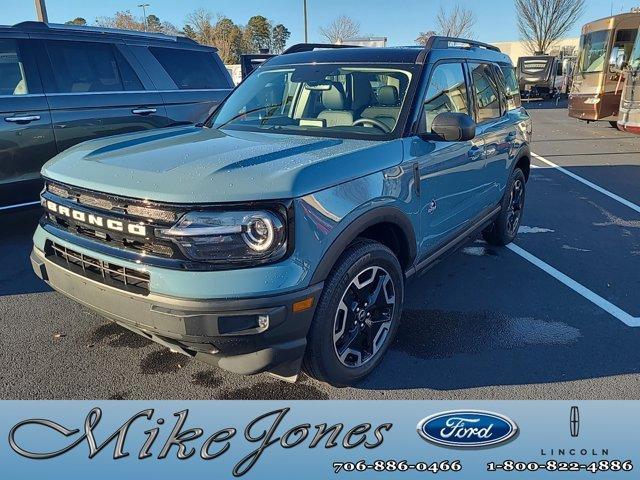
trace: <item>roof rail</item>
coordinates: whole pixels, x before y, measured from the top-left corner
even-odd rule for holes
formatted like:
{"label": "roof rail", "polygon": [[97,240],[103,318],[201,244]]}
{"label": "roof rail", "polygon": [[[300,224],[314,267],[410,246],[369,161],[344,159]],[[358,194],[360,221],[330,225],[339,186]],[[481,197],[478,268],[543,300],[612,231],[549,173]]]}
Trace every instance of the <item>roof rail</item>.
{"label": "roof rail", "polygon": [[309,52],[318,49],[329,49],[352,48],[360,48],[359,46],[339,44],[333,44],[311,43],[300,43],[291,46],[282,52],[282,55],[296,53],[305,52]]}
{"label": "roof rail", "polygon": [[150,32],[103,27],[96,26],[78,25],[47,23],[35,21],[24,21],[12,26],[15,28],[19,28],[35,30],[55,30],[71,32],[78,32],[102,34],[126,35],[158,39],[160,40],[181,42],[198,43],[188,37],[168,35],[157,32]]}
{"label": "roof rail", "polygon": [[470,48],[477,47],[498,52],[501,50],[496,46],[474,40],[455,37],[441,36],[431,36],[427,41],[426,48],[436,49],[457,48],[462,48],[457,45],[451,47],[451,44],[460,44],[468,46],[463,48]]}

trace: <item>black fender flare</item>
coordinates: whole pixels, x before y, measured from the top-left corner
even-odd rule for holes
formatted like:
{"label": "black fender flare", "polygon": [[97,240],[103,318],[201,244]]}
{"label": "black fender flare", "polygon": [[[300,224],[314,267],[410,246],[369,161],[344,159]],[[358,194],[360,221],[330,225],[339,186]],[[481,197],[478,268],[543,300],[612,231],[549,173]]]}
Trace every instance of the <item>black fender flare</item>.
{"label": "black fender flare", "polygon": [[[529,164],[529,171],[530,167],[532,158],[530,147],[528,144],[522,146],[519,150],[511,166],[509,174],[509,179],[516,167],[524,157],[528,160]],[[525,172],[526,180],[528,181],[530,170],[529,172]]]}
{"label": "black fender flare", "polygon": [[311,280],[311,285],[325,280],[333,268],[340,256],[351,243],[363,232],[367,229],[378,224],[385,223],[391,223],[398,227],[404,235],[404,239],[408,249],[408,260],[407,268],[412,265],[415,259],[417,250],[416,237],[412,222],[404,212],[397,207],[389,206],[382,206],[368,210],[349,223],[339,234],[324,254],[317,267]]}

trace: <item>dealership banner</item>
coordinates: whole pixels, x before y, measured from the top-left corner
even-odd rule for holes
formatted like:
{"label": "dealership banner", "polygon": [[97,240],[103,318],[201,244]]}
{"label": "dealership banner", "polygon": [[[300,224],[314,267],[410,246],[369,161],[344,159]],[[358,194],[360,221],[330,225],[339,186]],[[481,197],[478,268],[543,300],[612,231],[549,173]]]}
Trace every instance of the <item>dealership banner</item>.
{"label": "dealership banner", "polygon": [[100,479],[127,478],[174,478],[187,475],[191,478],[302,479],[382,479],[449,478],[468,479],[491,478],[640,478],[640,403],[629,401],[191,401],[0,401],[0,422],[3,437],[0,455],[1,478],[83,478]]}

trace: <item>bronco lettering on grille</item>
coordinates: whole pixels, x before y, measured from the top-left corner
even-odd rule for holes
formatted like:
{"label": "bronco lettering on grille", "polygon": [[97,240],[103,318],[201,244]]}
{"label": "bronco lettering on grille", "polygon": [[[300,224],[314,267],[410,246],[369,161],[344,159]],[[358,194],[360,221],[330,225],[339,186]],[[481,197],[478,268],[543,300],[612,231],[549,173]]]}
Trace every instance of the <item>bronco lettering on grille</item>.
{"label": "bronco lettering on grille", "polygon": [[58,214],[72,219],[78,222],[85,223],[88,225],[101,227],[118,232],[125,232],[137,236],[146,237],[146,225],[138,223],[129,223],[122,221],[103,217],[98,215],[90,214],[64,206],[60,205],[47,199],[46,204],[47,209]]}

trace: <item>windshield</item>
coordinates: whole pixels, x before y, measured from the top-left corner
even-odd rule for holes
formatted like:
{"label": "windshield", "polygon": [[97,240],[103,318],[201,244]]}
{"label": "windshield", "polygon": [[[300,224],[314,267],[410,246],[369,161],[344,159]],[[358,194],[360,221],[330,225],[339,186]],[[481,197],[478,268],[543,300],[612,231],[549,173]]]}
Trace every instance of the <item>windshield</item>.
{"label": "windshield", "polygon": [[596,31],[582,35],[580,42],[580,51],[579,56],[578,71],[582,73],[599,72],[603,72],[605,66],[609,34],[610,30]]}
{"label": "windshield", "polygon": [[630,56],[629,65],[632,70],[640,70],[640,35],[637,35],[634,46],[632,52]]}
{"label": "windshield", "polygon": [[241,84],[236,89],[215,112],[207,123],[211,128],[257,131],[338,137],[376,139],[388,138],[396,129],[412,78],[412,67],[391,68],[379,66],[320,64],[308,64],[269,68],[265,66],[257,70]]}

